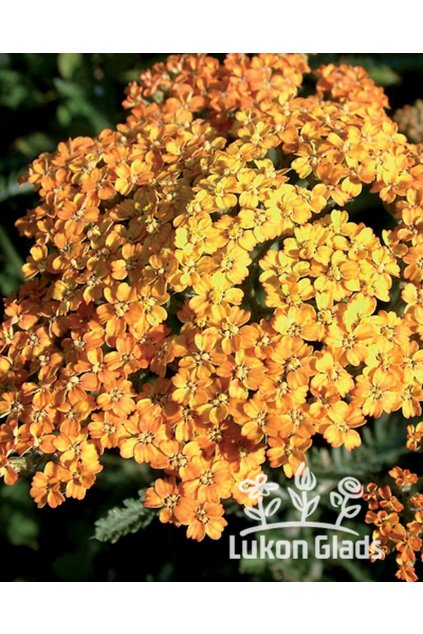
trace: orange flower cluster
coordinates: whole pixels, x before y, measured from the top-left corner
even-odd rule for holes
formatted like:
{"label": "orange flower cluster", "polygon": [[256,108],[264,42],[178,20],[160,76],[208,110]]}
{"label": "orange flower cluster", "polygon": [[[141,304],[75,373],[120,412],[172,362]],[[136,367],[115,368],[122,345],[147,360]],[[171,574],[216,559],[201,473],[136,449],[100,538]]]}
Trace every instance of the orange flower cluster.
{"label": "orange flower cluster", "polygon": [[373,540],[379,540],[379,547],[385,556],[391,553],[396,552],[396,561],[398,565],[397,578],[404,581],[413,582],[418,580],[415,570],[417,552],[420,553],[420,560],[423,561],[423,493],[416,491],[419,480],[417,475],[399,467],[395,467],[389,471],[390,478],[395,481],[397,495],[393,495],[391,486],[378,487],[375,483],[371,483],[367,486],[363,497],[368,503],[369,510],[366,515],[366,522],[377,526],[373,533]]}
{"label": "orange flower cluster", "polygon": [[[420,147],[409,143],[386,113],[387,98],[361,68],[325,66],[315,72],[315,93],[303,94],[301,85],[310,72],[305,55],[230,55],[222,62],[204,55],[177,55],[147,71],[128,88],[125,106],[131,111],[125,123],[94,138],[80,137],[60,144],[53,154],[42,154],[29,168],[27,179],[39,192],[41,202],[16,224],[23,235],[36,241],[24,266],[26,280],[17,297],[8,298],[0,336],[1,414],[6,418],[0,429],[0,471],[8,484],[38,463],[30,492],[39,506],[57,506],[67,497],[82,498],[95,481],[105,450],[119,449],[121,456],[163,471],[146,495],[146,506],[160,509],[160,520],[186,526],[190,538],[219,537],[224,527],[222,499],[249,503],[237,484],[260,473],[266,462],[292,476],[316,437],[351,450],[360,445],[358,429],[368,418],[399,410],[408,418],[421,414],[423,371],[423,161]],[[343,207],[366,187],[390,209],[398,224],[380,238],[367,226],[352,222]]]}

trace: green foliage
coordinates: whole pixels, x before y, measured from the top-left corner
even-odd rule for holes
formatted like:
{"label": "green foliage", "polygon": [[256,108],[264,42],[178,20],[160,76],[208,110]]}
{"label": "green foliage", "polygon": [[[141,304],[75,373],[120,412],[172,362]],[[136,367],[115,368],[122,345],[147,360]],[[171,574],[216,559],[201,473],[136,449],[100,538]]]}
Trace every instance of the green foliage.
{"label": "green foliage", "polygon": [[0,262],[1,266],[0,275],[0,290],[3,295],[8,295],[18,287],[23,278],[22,276],[21,269],[23,262],[8,235],[2,226],[0,224]]}
{"label": "green foliage", "polygon": [[40,525],[38,516],[34,513],[34,506],[28,495],[28,487],[24,481],[20,481],[12,487],[3,485],[0,489],[0,536],[4,536],[12,546],[24,546],[30,549],[37,549]]}
{"label": "green foliage", "polygon": [[150,524],[156,513],[143,506],[143,491],[139,492],[140,497],[125,499],[121,507],[114,507],[108,512],[106,516],[96,521],[95,526],[95,533],[94,537],[101,542],[108,542],[115,543],[122,537],[130,533],[134,533]]}
{"label": "green foliage", "polygon": [[83,56],[81,53],[59,53],[57,61],[58,68],[60,73],[63,78],[69,80],[73,78],[77,73],[78,69],[82,66]]}

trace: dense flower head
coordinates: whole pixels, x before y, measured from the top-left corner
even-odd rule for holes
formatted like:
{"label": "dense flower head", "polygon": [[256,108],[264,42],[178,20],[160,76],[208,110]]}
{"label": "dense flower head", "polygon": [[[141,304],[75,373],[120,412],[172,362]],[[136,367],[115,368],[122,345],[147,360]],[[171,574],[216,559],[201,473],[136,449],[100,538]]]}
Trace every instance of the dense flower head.
{"label": "dense flower head", "polygon": [[421,481],[416,474],[396,466],[389,471],[390,483],[384,486],[378,486],[374,483],[368,483],[363,497],[367,502],[369,510],[366,515],[366,522],[376,527],[373,533],[373,540],[378,541],[384,559],[389,554],[394,554],[398,568],[396,575],[399,580],[413,582],[418,580],[415,569],[418,560],[423,561],[423,495],[421,487]]}
{"label": "dense flower head", "polygon": [[[81,499],[96,480],[104,453],[110,449],[160,472],[146,495],[146,505],[160,510],[160,520],[186,526],[189,538],[219,537],[225,525],[222,501],[232,498],[243,504],[251,503],[238,486],[241,480],[258,476],[266,464],[292,477],[315,439],[352,450],[361,444],[359,429],[369,418],[400,410],[405,418],[420,416],[423,397],[423,160],[420,146],[409,143],[386,113],[387,99],[362,68],[327,65],[311,74],[306,56],[293,54],[228,55],[222,64],[212,56],[174,55],[141,74],[140,81],[129,85],[124,106],[130,111],[125,123],[94,138],[81,137],[60,143],[55,153],[43,154],[30,165],[26,178],[39,192],[40,204],[17,223],[20,233],[35,241],[23,269],[26,280],[17,295],[6,300],[5,319],[0,332],[1,414],[5,419],[0,429],[0,471],[9,485],[38,462],[42,465],[34,476],[31,493],[38,505],[56,506],[69,497]],[[393,216],[391,228],[378,236],[371,228],[351,220],[345,207],[365,189],[380,199]],[[315,79],[315,91],[307,95],[302,88],[304,76]]]}

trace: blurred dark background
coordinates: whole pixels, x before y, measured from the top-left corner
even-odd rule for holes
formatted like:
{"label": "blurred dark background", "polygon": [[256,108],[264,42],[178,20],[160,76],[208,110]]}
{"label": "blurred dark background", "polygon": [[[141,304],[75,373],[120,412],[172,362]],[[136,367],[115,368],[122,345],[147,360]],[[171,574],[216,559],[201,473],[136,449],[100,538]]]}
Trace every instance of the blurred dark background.
{"label": "blurred dark background", "polygon": [[[239,563],[228,559],[228,534],[246,526],[239,513],[230,516],[230,525],[219,542],[205,541],[200,544],[186,539],[185,530],[162,524],[155,520],[141,532],[123,537],[115,544],[102,543],[93,538],[95,521],[128,497],[136,497],[137,491],[148,484],[149,475],[136,465],[111,454],[96,485],[82,502],[70,500],[56,510],[46,509],[38,510],[28,495],[29,481],[22,481],[13,487],[0,486],[0,553],[2,557],[0,580],[54,581],[233,580],[391,580],[396,567],[392,561],[376,564],[326,562],[323,568],[321,563],[288,562],[272,564],[255,561]],[[53,150],[59,141],[79,135],[93,135],[124,120],[126,114],[121,107],[125,85],[138,77],[139,71],[166,57],[146,54],[0,54],[0,292],[3,296],[18,288],[21,278],[20,269],[30,245],[16,234],[14,223],[37,200],[30,187],[18,185],[18,179],[29,162],[42,152]],[[384,86],[391,106],[391,114],[423,97],[423,55],[396,54],[324,54],[311,57],[313,67],[329,62],[357,64],[364,66],[378,84]],[[423,110],[419,105],[402,117],[414,134],[423,134]],[[354,464],[362,464],[359,449]],[[400,446],[400,440],[395,436],[392,447]],[[367,455],[371,472],[376,466]]]}

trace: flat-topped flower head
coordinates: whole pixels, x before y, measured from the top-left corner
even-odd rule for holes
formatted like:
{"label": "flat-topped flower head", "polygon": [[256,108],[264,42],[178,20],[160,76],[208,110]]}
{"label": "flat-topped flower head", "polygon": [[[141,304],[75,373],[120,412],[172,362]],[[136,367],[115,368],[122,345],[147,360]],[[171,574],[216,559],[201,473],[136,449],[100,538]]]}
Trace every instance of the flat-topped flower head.
{"label": "flat-topped flower head", "polygon": [[[82,499],[100,472],[104,454],[111,450],[147,469],[153,483],[146,493],[146,505],[159,510],[161,521],[186,526],[188,538],[219,538],[226,524],[224,502],[234,500],[251,506],[273,489],[267,477],[271,468],[291,479],[297,472],[297,488],[309,492],[316,484],[307,466],[307,453],[314,444],[353,451],[361,445],[361,425],[394,411],[409,419],[420,416],[423,397],[423,191],[421,147],[409,143],[386,113],[387,97],[362,68],[330,64],[313,71],[315,90],[303,81],[311,71],[306,54],[228,54],[222,63],[210,55],[170,55],[128,86],[124,103],[128,115],[125,122],[92,138],[72,138],[32,162],[25,178],[39,194],[39,204],[16,223],[20,233],[34,242],[23,269],[25,280],[17,296],[6,300],[4,323],[0,330],[0,475],[11,485],[28,470],[35,472],[30,493],[39,506],[58,506],[67,498]],[[381,236],[351,215],[356,203],[369,200],[381,201],[393,217]],[[421,422],[409,421],[407,445],[413,452],[422,450]],[[376,517],[378,530],[396,532],[395,510],[382,508],[386,515]],[[403,564],[416,544],[414,523],[398,548]],[[411,477],[406,471],[394,473],[408,487]],[[35,471],[41,453],[44,467]]]}

